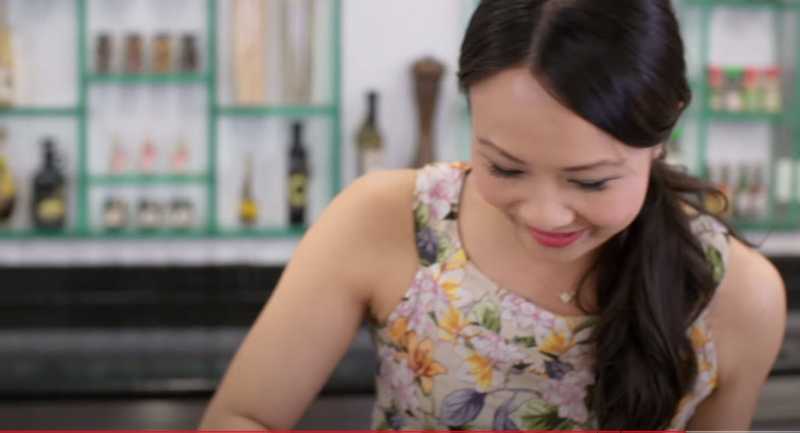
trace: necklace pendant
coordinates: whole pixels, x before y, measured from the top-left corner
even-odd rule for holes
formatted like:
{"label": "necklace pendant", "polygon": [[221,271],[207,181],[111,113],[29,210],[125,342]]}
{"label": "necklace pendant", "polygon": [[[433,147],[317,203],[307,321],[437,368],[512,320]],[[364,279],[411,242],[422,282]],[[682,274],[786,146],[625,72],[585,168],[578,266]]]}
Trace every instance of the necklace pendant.
{"label": "necklace pendant", "polygon": [[565,304],[569,304],[573,299],[576,293],[572,292],[561,292],[560,297],[561,301]]}

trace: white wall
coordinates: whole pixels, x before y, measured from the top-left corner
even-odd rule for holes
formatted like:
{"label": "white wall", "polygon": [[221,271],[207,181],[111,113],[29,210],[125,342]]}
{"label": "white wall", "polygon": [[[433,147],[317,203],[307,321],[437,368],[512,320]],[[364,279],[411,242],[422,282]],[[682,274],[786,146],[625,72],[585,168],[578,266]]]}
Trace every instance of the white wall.
{"label": "white wall", "polygon": [[436,121],[435,141],[440,159],[459,159],[463,146],[457,141],[461,107],[455,76],[465,10],[472,1],[464,0],[434,1],[425,0],[344,0],[343,29],[344,50],[343,75],[343,89],[344,171],[350,180],[355,174],[353,137],[366,112],[366,92],[373,88],[381,94],[380,121],[387,148],[387,166],[395,168],[409,166],[413,161],[416,144],[417,124],[413,85],[410,69],[413,62],[424,56],[432,56],[445,64],[445,76],[442,83]]}

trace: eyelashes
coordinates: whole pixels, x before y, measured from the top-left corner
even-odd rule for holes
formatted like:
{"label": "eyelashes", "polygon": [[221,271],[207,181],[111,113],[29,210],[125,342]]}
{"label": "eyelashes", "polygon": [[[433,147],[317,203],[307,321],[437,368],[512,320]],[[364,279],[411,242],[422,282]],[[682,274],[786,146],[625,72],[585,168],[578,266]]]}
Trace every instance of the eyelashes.
{"label": "eyelashes", "polygon": [[[494,176],[499,178],[508,179],[518,178],[524,174],[523,170],[507,169],[490,162],[489,162],[487,165],[489,172]],[[603,179],[605,180],[593,181],[587,181],[571,180],[569,181],[584,190],[592,192],[597,192],[605,190],[608,186],[608,182],[614,179]]]}
{"label": "eyelashes", "polygon": [[493,163],[489,163],[488,166],[490,173],[495,176],[500,177],[507,178],[511,178],[518,177],[524,173],[520,170],[513,170],[505,169]]}
{"label": "eyelashes", "polygon": [[600,181],[587,182],[577,181],[570,181],[573,183],[579,186],[579,187],[588,191],[604,191],[607,187],[608,180],[602,180]]}

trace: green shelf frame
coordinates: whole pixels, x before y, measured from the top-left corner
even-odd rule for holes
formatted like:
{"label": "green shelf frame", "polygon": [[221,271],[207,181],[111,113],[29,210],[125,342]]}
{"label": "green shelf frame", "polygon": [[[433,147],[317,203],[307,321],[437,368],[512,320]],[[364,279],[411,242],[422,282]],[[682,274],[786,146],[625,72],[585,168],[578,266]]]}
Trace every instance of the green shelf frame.
{"label": "green shelf frame", "polygon": [[799,5],[798,6],[794,0],[683,0],[687,5],[711,8],[718,8],[722,7],[733,8],[756,9],[772,9],[776,10],[797,9]]}
{"label": "green shelf frame", "polygon": [[[800,161],[800,138],[797,133],[800,129],[800,87],[795,86],[795,93],[786,99],[783,111],[779,113],[755,112],[727,112],[711,110],[708,106],[709,87],[706,75],[710,57],[710,24],[713,12],[720,8],[737,8],[766,10],[770,11],[775,19],[774,38],[778,46],[776,51],[780,53],[786,38],[783,19],[787,13],[792,13],[799,30],[800,28],[800,2],[789,0],[683,0],[682,5],[688,8],[699,8],[700,17],[699,42],[699,51],[703,77],[691,77],[691,85],[695,96],[692,106],[687,111],[686,116],[697,123],[697,148],[696,173],[707,179],[706,164],[708,160],[709,128],[714,123],[768,124],[772,128],[773,140],[781,136],[781,131],[791,131],[792,149],[794,161]],[[733,226],[742,231],[795,231],[800,229],[800,203],[790,203],[786,213],[778,217],[756,220],[748,220],[734,219],[730,220]],[[768,209],[775,211],[775,172],[768,167],[767,174],[771,176],[768,203]],[[792,184],[792,197],[798,197],[797,184],[799,174],[794,169]],[[785,65],[785,70],[800,71],[800,56],[795,55],[794,65]],[[774,152],[769,152],[771,156],[770,165],[774,167],[775,161]],[[790,46],[797,46],[798,40],[793,40]],[[785,63],[785,59],[779,58],[779,62]]]}
{"label": "green shelf frame", "polygon": [[0,108],[0,117],[70,117],[82,115],[82,107],[59,107],[13,106],[15,107]]}
{"label": "green shelf frame", "polygon": [[708,120],[723,122],[736,122],[740,123],[755,122],[781,122],[785,119],[782,113],[747,112],[734,112],[720,111],[706,110],[704,114]]}
{"label": "green shelf frame", "polygon": [[89,177],[89,182],[94,185],[160,185],[183,184],[198,184],[205,185],[208,181],[208,176],[203,174],[168,175],[125,174],[127,175],[94,175]]}
{"label": "green shelf frame", "polygon": [[[218,14],[219,0],[205,0],[206,26],[205,71],[194,73],[150,73],[132,74],[120,73],[100,74],[92,71],[89,62],[91,51],[88,46],[89,34],[89,2],[98,0],[74,0],[77,29],[76,69],[77,79],[77,102],[75,106],[53,107],[16,107],[0,108],[0,117],[74,118],[77,124],[75,139],[77,144],[76,171],[73,177],[77,191],[75,220],[72,226],[60,231],[0,228],[0,240],[193,239],[297,239],[305,233],[307,227],[220,227],[217,206],[218,189],[217,180],[221,175],[217,162],[219,147],[219,121],[235,117],[324,118],[330,120],[329,150],[330,178],[325,181],[330,186],[329,201],[341,190],[341,9],[341,0],[330,0],[330,38],[326,38],[331,56],[330,78],[332,85],[331,100],[325,104],[309,106],[224,106],[218,99]],[[89,107],[89,94],[92,87],[109,85],[123,86],[136,85],[198,85],[204,87],[207,102],[206,143],[207,162],[201,173],[143,175],[145,174],[99,175],[90,174],[89,164],[91,149],[88,132],[91,119]],[[204,188],[206,201],[205,218],[196,228],[188,230],[165,230],[145,231],[141,230],[107,231],[92,224],[89,196],[94,189],[124,186],[156,186],[195,185]]]}
{"label": "green shelf frame", "polygon": [[23,230],[14,230],[0,229],[0,240],[102,240],[126,240],[149,239],[165,240],[196,239],[295,239],[303,236],[307,229],[306,225],[301,227],[264,227],[208,230],[204,229],[192,229],[180,230],[170,229],[148,230],[127,229],[116,231],[99,229],[88,231],[82,231],[72,228],[58,231],[36,230],[31,229]]}
{"label": "green shelf frame", "polygon": [[790,218],[786,218],[784,219],[752,220],[732,219],[731,222],[735,227],[741,230],[754,231],[788,231],[797,229],[797,221]]}
{"label": "green shelf frame", "polygon": [[176,73],[154,74],[101,74],[85,73],[85,80],[92,84],[152,84],[156,85],[161,84],[194,84],[205,85],[208,79],[208,74],[202,73]]}
{"label": "green shelf frame", "polygon": [[300,117],[330,116],[336,111],[336,107],[332,105],[324,105],[320,106],[218,106],[215,111],[218,116],[251,116]]}

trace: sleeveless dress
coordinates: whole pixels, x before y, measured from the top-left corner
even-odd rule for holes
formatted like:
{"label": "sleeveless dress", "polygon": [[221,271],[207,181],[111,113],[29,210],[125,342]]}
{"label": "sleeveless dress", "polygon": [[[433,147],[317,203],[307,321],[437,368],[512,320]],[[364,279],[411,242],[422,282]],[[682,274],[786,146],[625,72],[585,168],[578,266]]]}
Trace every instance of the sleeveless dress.
{"label": "sleeveless dress", "polygon": [[[594,380],[592,349],[586,344],[577,344],[591,333],[592,316],[560,316],[542,308],[521,296],[498,286],[471,263],[462,247],[457,225],[459,199],[468,167],[461,163],[436,163],[420,169],[417,176],[414,211],[420,265],[411,286],[384,323],[372,322],[372,334],[378,353],[379,367],[376,376],[376,399],[372,420],[372,429],[449,429],[510,430],[593,429],[596,424],[584,401]],[[699,367],[693,390],[683,398],[671,423],[673,429],[683,429],[697,407],[715,388],[717,371],[716,357],[705,310],[687,331],[695,350]],[[727,257],[727,233],[720,223],[707,215],[692,219],[692,229],[704,247],[717,282],[721,281]]]}

